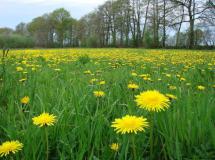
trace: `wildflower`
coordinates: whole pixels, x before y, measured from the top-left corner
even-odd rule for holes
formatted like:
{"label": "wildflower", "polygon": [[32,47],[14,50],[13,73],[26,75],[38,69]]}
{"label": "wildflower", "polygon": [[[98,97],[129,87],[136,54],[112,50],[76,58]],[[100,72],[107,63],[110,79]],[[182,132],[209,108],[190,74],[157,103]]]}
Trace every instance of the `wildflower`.
{"label": "wildflower", "polygon": [[175,76],[179,78],[182,76],[178,74]]}
{"label": "wildflower", "polygon": [[182,77],[181,76],[180,81],[186,81],[186,79]]}
{"label": "wildflower", "polygon": [[23,78],[18,81],[20,82],[24,82],[28,79],[27,78]]}
{"label": "wildflower", "polygon": [[30,100],[31,99],[27,96],[24,97],[20,100],[22,104],[28,104]]}
{"label": "wildflower", "polygon": [[112,150],[117,152],[119,149],[119,144],[117,143],[112,143],[110,146],[110,147]]}
{"label": "wildflower", "polygon": [[0,145],[0,157],[6,156],[11,153],[15,154],[17,152],[21,150],[22,150],[23,146],[23,144],[18,141],[7,141],[3,143]]}
{"label": "wildflower", "polygon": [[91,71],[89,70],[85,71],[84,70],[84,74],[91,74]]}
{"label": "wildflower", "polygon": [[140,108],[146,109],[146,110],[151,111],[160,112],[158,111],[164,110],[169,107],[169,102],[170,102],[168,98],[169,97],[167,97],[159,92],[159,91],[154,90],[150,91],[151,90],[143,92],[136,96],[136,100],[135,100],[137,104]]}
{"label": "wildflower", "polygon": [[57,68],[53,70],[57,71],[61,71],[61,69]]}
{"label": "wildflower", "polygon": [[135,77],[136,75],[137,77],[137,73],[133,72],[130,74]]}
{"label": "wildflower", "polygon": [[23,71],[23,68],[18,66],[17,68],[16,66],[16,71],[20,72]]}
{"label": "wildflower", "polygon": [[176,100],[178,98],[174,95],[170,94],[166,94],[167,97],[171,100]]}
{"label": "wildflower", "polygon": [[113,121],[111,127],[115,128],[116,133],[126,134],[127,133],[133,133],[137,134],[138,131],[145,131],[145,127],[146,129],[149,125],[146,118],[133,116],[129,115],[127,115],[123,117],[119,119],[120,118],[115,119],[114,123]]}
{"label": "wildflower", "polygon": [[95,82],[99,80],[95,78],[94,78],[90,80],[90,83],[93,84]]}
{"label": "wildflower", "polygon": [[205,87],[200,85],[196,87],[198,88],[196,89],[201,90],[205,90]]}
{"label": "wildflower", "polygon": [[149,77],[144,77],[143,80],[147,81],[151,81],[151,78]]}
{"label": "wildflower", "polygon": [[27,64],[27,61],[23,61],[20,63],[24,64]]}
{"label": "wildflower", "polygon": [[102,91],[95,91],[93,92],[95,97],[104,97],[105,95],[106,94]]}
{"label": "wildflower", "polygon": [[166,74],[166,77],[170,78],[171,76],[171,74]]}
{"label": "wildflower", "polygon": [[178,88],[175,86],[171,86],[170,84],[169,89],[172,90],[176,90]]}
{"label": "wildflower", "polygon": [[103,85],[107,82],[103,81],[100,81],[99,84],[101,85]]}
{"label": "wildflower", "polygon": [[139,88],[139,86],[137,84],[131,83],[129,85],[128,83],[128,88],[134,90]]}
{"label": "wildflower", "polygon": [[40,115],[36,117],[32,118],[33,122],[33,124],[38,125],[40,127],[46,126],[50,126],[54,125],[54,124],[56,121],[56,116],[52,115],[54,114],[45,113],[45,112]]}
{"label": "wildflower", "polygon": [[139,75],[139,77],[144,78],[145,77],[149,77],[151,75],[149,74],[143,74]]}

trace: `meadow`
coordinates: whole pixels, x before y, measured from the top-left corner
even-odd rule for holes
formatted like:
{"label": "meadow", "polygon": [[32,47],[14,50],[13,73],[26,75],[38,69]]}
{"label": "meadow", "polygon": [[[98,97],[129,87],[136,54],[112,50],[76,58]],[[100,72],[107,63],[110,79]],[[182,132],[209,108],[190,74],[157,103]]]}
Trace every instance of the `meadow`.
{"label": "meadow", "polygon": [[[133,49],[67,49],[33,50],[12,50],[2,56],[1,52],[0,74],[0,159],[29,160],[124,160],[215,160],[215,154],[215,51],[181,50],[155,50]],[[138,96],[149,91],[157,91],[167,102],[158,110],[141,106],[142,101],[138,101]],[[114,124],[127,116],[142,117],[140,126],[135,129],[136,121],[126,123],[132,129],[121,131]],[[15,141],[18,149],[6,153],[8,148],[4,142]],[[47,113],[50,122],[41,123],[36,118],[43,113]],[[143,120],[148,122],[143,124]]]}

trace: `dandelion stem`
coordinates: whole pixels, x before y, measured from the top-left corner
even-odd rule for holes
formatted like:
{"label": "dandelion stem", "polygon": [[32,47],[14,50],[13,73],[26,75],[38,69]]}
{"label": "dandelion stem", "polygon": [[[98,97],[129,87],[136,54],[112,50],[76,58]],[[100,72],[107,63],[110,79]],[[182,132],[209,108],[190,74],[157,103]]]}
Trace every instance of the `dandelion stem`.
{"label": "dandelion stem", "polygon": [[100,98],[97,98],[97,102],[96,107],[95,116],[97,116],[97,114],[99,107],[100,102]]}
{"label": "dandelion stem", "polygon": [[153,144],[154,146],[153,137],[154,121],[154,113],[151,113],[151,123],[150,136],[150,160],[154,159],[153,158]]}
{"label": "dandelion stem", "polygon": [[127,159],[128,150],[130,145],[130,138],[128,138],[126,137],[127,140],[126,145],[124,152],[125,156],[124,154],[124,159]]}
{"label": "dandelion stem", "polygon": [[50,159],[49,158],[49,148],[48,135],[48,131],[46,126],[45,130],[45,134],[46,144],[46,160]]}
{"label": "dandelion stem", "polygon": [[131,138],[133,151],[134,160],[136,160],[137,157],[136,154],[135,139],[135,138],[133,134]]}

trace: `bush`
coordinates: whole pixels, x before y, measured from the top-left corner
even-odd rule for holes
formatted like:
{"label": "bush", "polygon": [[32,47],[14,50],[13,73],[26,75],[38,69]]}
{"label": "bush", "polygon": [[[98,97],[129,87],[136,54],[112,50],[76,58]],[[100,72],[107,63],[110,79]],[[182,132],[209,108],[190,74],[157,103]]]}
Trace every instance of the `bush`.
{"label": "bush", "polygon": [[1,34],[3,35],[0,35],[0,46],[1,48],[5,47],[12,48],[30,48],[34,47],[34,41],[31,37],[27,36],[17,35],[18,34],[5,35]]}

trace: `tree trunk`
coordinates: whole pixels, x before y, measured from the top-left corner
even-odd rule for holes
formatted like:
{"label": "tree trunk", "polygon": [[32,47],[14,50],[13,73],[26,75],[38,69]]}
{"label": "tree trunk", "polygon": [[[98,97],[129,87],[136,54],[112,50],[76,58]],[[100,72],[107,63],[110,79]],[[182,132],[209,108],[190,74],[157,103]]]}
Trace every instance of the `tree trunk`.
{"label": "tree trunk", "polygon": [[158,21],[158,0],[153,0],[153,37],[154,35],[153,39],[154,47],[157,48],[158,46],[159,41],[158,38],[159,40],[158,33],[159,26]]}
{"label": "tree trunk", "polygon": [[190,0],[189,7],[188,6],[189,18],[190,25],[189,36],[189,47],[191,50],[194,46],[194,29],[195,21],[194,23],[195,15],[194,17],[195,13],[195,0]]}
{"label": "tree trunk", "polygon": [[162,43],[163,41],[163,45],[162,45],[164,49],[166,45],[165,46],[166,42],[166,0],[162,0],[164,1],[163,8],[164,13],[163,22],[163,39]]}
{"label": "tree trunk", "polygon": [[145,19],[143,28],[142,37],[143,41],[144,39],[146,28],[148,16],[148,12],[149,8],[150,0],[148,0],[148,1],[145,14]]}
{"label": "tree trunk", "polygon": [[184,6],[182,6],[182,11],[183,9],[182,14],[182,16],[181,21],[180,21],[178,30],[176,36],[177,36],[176,39],[176,47],[179,47],[180,33],[181,27],[183,22],[184,16]]}

